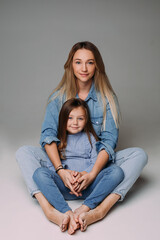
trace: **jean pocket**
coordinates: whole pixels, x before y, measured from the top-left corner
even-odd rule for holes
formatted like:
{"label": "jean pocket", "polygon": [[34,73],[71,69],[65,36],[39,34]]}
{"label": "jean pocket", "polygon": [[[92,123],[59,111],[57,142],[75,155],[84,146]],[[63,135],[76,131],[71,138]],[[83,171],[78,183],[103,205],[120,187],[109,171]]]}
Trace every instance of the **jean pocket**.
{"label": "jean pocket", "polygon": [[97,118],[93,118],[91,119],[92,125],[97,135],[99,136],[102,128],[103,121],[103,117],[95,117]]}

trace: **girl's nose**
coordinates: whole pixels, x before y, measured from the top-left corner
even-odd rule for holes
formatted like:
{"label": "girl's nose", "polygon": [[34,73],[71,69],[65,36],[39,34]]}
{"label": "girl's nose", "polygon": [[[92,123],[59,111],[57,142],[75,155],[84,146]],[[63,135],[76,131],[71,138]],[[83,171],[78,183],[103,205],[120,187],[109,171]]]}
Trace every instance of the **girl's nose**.
{"label": "girl's nose", "polygon": [[77,119],[75,118],[74,117],[73,124],[77,124]]}

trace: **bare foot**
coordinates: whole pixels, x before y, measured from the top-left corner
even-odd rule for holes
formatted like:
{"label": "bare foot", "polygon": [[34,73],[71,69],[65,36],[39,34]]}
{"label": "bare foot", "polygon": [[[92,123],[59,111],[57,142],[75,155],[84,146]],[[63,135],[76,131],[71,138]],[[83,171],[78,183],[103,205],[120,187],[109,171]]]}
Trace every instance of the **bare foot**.
{"label": "bare foot", "polygon": [[89,213],[81,213],[79,216],[79,217],[80,230],[83,232],[87,229],[88,224],[87,223],[87,214]]}
{"label": "bare foot", "polygon": [[97,207],[97,208],[94,209],[87,212],[82,213],[79,215],[79,219],[80,229],[82,232],[86,230],[87,228],[87,226],[91,225],[91,224],[96,222],[102,219],[102,217],[103,219],[105,215],[103,211],[101,211],[101,209]]}
{"label": "bare foot", "polygon": [[78,221],[79,223],[79,215],[83,213],[87,212],[91,209],[89,207],[85,205],[81,205],[79,208],[75,209],[74,213],[74,217],[77,223]]}
{"label": "bare foot", "polygon": [[70,219],[70,218],[67,214],[63,214],[64,216],[64,218],[63,218],[61,223],[60,226],[61,231],[63,232],[67,230]]}
{"label": "bare foot", "polygon": [[54,208],[51,208],[48,215],[47,216],[48,219],[52,222],[58,225],[60,228],[62,232],[66,231],[68,227],[70,220],[70,216],[68,214],[59,212],[59,211]]}
{"label": "bare foot", "polygon": [[87,225],[88,226],[97,221],[98,221],[103,218],[101,213],[98,211],[96,210],[98,209],[94,209],[92,210],[91,210],[88,212],[81,213],[79,216],[79,219],[80,229],[82,232],[86,230],[87,229]]}
{"label": "bare foot", "polygon": [[76,221],[74,217],[74,213],[71,211],[69,211],[64,214],[67,214],[70,218],[68,229],[68,233],[71,235],[74,234],[77,229],[79,229],[80,225],[79,227],[79,222],[76,222]]}

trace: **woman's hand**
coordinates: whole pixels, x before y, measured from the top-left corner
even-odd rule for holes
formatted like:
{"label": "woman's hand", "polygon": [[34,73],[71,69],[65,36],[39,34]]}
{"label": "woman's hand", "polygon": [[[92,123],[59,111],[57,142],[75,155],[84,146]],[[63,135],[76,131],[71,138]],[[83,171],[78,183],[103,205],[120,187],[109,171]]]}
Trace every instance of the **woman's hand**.
{"label": "woman's hand", "polygon": [[75,190],[78,192],[78,193],[83,191],[85,189],[92,183],[95,178],[94,174],[92,172],[88,173],[86,172],[82,172],[82,176],[76,181],[80,184],[78,189]]}
{"label": "woman's hand", "polygon": [[78,198],[79,194],[79,193],[75,191],[74,186],[74,175],[73,175],[71,170],[67,169],[61,169],[58,173],[62,180],[65,186],[70,189],[72,193],[76,195]]}

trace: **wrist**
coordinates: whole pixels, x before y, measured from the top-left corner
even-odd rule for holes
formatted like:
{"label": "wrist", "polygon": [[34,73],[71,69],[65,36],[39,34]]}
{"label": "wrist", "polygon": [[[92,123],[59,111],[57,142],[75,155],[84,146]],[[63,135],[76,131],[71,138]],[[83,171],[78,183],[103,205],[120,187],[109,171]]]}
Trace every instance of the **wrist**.
{"label": "wrist", "polygon": [[85,171],[83,171],[79,173],[83,174],[82,175],[89,173]]}
{"label": "wrist", "polygon": [[95,171],[91,170],[91,172],[89,174],[91,175],[92,179],[95,179],[97,175],[97,173]]}
{"label": "wrist", "polygon": [[60,177],[63,176],[65,169],[64,168],[60,168],[57,172],[57,173]]}

